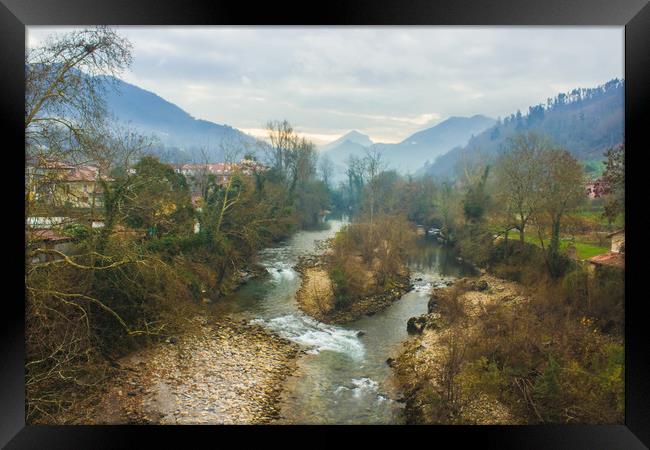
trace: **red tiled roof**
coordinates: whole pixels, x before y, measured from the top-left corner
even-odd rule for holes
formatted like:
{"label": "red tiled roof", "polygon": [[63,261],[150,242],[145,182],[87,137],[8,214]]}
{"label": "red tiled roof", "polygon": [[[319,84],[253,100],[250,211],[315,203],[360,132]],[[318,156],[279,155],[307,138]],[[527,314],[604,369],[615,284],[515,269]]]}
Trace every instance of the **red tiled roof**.
{"label": "red tiled roof", "polygon": [[[33,159],[28,160],[28,165],[32,165],[34,167],[49,170],[53,170],[62,171],[62,179],[71,182],[81,181],[92,182],[98,180],[99,170],[97,166],[85,164],[79,165],[73,165],[54,160],[42,160],[38,162]],[[111,178],[104,176],[100,177],[107,181],[113,181]]]}
{"label": "red tiled roof", "polygon": [[249,160],[244,160],[239,163],[222,163],[200,164],[185,164],[180,167],[180,171],[200,171],[205,170],[208,172],[215,174],[228,174],[236,170],[262,170],[266,168],[257,162]]}
{"label": "red tiled roof", "polygon": [[598,265],[603,265],[615,267],[624,268],[625,264],[625,259],[623,254],[614,252],[611,252],[599,255],[598,255],[588,259],[589,262]]}
{"label": "red tiled roof", "polygon": [[50,229],[43,229],[39,230],[36,230],[29,233],[30,240],[37,241],[61,241],[72,240],[72,237],[62,235]]}
{"label": "red tiled roof", "polygon": [[181,170],[187,170],[191,171],[198,170],[207,170],[208,172],[215,173],[226,172],[232,170],[238,166],[235,164],[217,163],[212,164],[186,164],[181,167]]}

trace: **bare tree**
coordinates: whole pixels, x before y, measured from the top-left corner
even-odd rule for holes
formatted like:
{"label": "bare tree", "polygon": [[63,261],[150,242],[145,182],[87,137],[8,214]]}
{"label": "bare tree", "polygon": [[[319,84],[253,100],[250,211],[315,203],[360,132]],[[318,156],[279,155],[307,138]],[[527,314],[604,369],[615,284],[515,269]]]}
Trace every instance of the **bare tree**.
{"label": "bare tree", "polygon": [[46,144],[53,135],[64,133],[67,138],[83,143],[85,130],[89,125],[100,121],[105,115],[105,104],[103,96],[106,86],[110,85],[112,78],[105,76],[118,74],[132,63],[131,43],[108,27],[101,26],[72,32],[55,38],[50,38],[43,46],[26,51],[26,79],[25,124],[27,147],[33,149]]}
{"label": "bare tree", "polygon": [[266,126],[271,144],[267,157],[271,166],[278,170],[280,173],[284,173],[289,152],[293,149],[296,143],[297,136],[294,132],[293,128],[287,120],[281,121],[269,121]]}
{"label": "bare tree", "polygon": [[[104,97],[105,90],[114,79],[105,75],[117,75],[131,64],[131,44],[112,29],[102,26],[73,32],[50,38],[40,47],[27,50],[25,62],[26,91],[25,96],[25,122],[26,154],[37,171],[46,172],[52,160],[79,164],[94,161],[108,148],[103,144],[107,136],[106,111]],[[29,179],[31,183],[48,183],[52,181],[43,176]],[[26,202],[26,208],[29,217],[32,205],[28,195]],[[38,186],[27,186],[27,192],[37,191]]]}
{"label": "bare tree", "polygon": [[520,242],[523,246],[525,238],[525,229],[529,221],[541,205],[544,195],[542,188],[542,180],[543,168],[542,153],[551,146],[547,140],[534,134],[527,134],[514,136],[509,143],[509,148],[499,158],[495,167],[497,186],[497,196],[511,222],[519,231]]}
{"label": "bare tree", "polygon": [[319,164],[318,168],[320,173],[321,179],[329,189],[331,186],[331,180],[334,169],[333,163],[331,159],[328,155],[324,154],[320,156]]}
{"label": "bare tree", "polygon": [[378,184],[378,175],[384,170],[385,166],[384,162],[382,160],[382,155],[374,146],[367,150],[364,159],[364,165],[369,195],[370,224],[373,224],[376,199],[377,192],[379,187]]}

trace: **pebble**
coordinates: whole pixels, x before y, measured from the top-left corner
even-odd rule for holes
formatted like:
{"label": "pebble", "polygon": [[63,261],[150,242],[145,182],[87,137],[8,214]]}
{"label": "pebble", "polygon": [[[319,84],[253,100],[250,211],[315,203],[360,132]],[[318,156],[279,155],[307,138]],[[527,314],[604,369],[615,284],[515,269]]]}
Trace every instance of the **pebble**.
{"label": "pebble", "polygon": [[[140,386],[140,391],[151,394],[132,401],[139,402],[133,414],[140,422],[166,424],[244,424],[267,423],[276,419],[279,413],[279,397],[283,380],[293,372],[295,358],[301,350],[295,345],[258,326],[242,325],[234,321],[224,319],[213,327],[207,325],[207,320],[198,319],[199,325],[194,333],[179,338],[174,346],[161,346],[144,351],[144,364],[140,363],[142,369],[133,379],[123,380],[127,386]],[[127,394],[131,399],[138,394],[130,389]]]}

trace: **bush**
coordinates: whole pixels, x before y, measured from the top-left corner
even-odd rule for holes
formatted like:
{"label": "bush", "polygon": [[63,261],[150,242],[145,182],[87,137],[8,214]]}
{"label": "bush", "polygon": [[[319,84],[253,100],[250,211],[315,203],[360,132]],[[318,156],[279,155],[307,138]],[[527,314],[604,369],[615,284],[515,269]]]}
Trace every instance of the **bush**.
{"label": "bush", "polygon": [[332,284],[337,308],[345,307],[349,303],[350,297],[348,279],[344,270],[339,266],[335,266],[330,270],[329,274]]}

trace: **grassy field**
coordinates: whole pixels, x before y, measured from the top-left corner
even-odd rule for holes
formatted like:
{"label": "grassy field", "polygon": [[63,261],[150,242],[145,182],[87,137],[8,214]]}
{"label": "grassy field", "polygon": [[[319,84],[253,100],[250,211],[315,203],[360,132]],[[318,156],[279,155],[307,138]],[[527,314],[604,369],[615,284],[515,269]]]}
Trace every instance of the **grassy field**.
{"label": "grassy field", "polygon": [[[588,259],[594,256],[609,252],[609,247],[600,246],[590,243],[576,241],[572,244],[576,247],[578,259]],[[534,245],[541,246],[538,237],[533,233],[528,232],[525,236],[525,241]],[[508,239],[519,240],[519,234],[516,230],[511,230],[508,235]],[[570,242],[567,240],[562,240],[561,243],[560,248],[564,250],[568,247]],[[544,244],[546,247],[549,243],[550,239],[545,239]]]}

